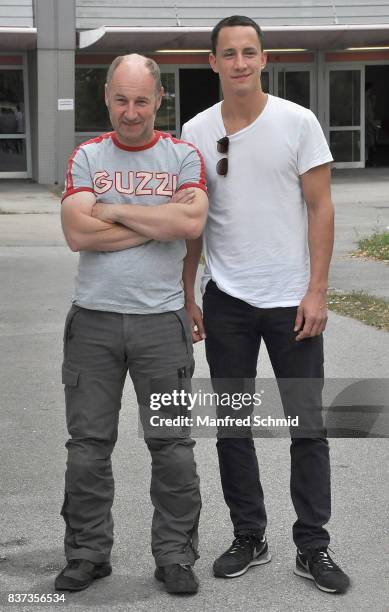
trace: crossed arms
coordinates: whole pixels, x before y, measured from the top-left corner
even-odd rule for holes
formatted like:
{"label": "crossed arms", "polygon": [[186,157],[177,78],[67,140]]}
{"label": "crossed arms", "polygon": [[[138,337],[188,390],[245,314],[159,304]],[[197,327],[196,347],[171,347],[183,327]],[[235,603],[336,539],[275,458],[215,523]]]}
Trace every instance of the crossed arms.
{"label": "crossed arms", "polygon": [[81,191],[68,196],[63,200],[61,212],[62,227],[67,242],[72,251],[117,251],[138,246],[150,240],[169,241],[180,239],[194,239],[201,235],[206,221],[208,206],[208,197],[202,189],[192,187],[180,189],[167,203],[155,206],[147,206],[135,204],[104,204],[96,202],[96,196],[91,191]]}

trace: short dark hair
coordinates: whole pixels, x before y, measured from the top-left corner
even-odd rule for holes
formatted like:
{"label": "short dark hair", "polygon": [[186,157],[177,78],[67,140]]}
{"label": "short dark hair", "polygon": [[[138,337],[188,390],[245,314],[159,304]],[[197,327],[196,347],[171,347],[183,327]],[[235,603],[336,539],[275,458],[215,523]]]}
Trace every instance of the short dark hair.
{"label": "short dark hair", "polygon": [[211,33],[211,38],[212,52],[215,56],[216,52],[217,43],[220,30],[225,27],[242,26],[246,26],[253,27],[257,33],[261,49],[263,51],[263,34],[261,29],[259,25],[252,19],[246,16],[234,15],[223,19],[216,24],[213,29]]}

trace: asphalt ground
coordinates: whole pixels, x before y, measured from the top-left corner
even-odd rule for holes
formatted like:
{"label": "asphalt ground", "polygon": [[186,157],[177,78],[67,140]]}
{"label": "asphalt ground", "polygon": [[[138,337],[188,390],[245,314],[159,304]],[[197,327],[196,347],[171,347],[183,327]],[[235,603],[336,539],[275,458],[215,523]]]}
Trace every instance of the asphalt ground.
{"label": "asphalt ground", "polygon": [[[386,439],[331,439],[333,506],[329,528],[334,559],[351,575],[352,587],[345,596],[331,596],[316,589],[312,582],[293,576],[294,550],[290,529],[295,517],[289,494],[289,440],[257,438],[256,442],[269,520],[268,539],[273,558],[270,564],[250,569],[244,577],[232,580],[214,579],[211,570],[212,560],[231,544],[231,527],[220,485],[214,440],[198,438],[195,453],[201,481],[203,508],[200,524],[200,554],[196,569],[202,586],[195,597],[170,597],[153,577],[153,560],[150,550],[151,504],[149,500],[150,458],[143,440],[138,437],[136,400],[130,384],[126,385],[122,409],[119,438],[113,457],[116,486],[114,510],[115,542],[112,558],[113,574],[80,593],[66,595],[64,604],[8,604],[9,593],[53,594],[53,578],[63,566],[63,519],[58,515],[62,503],[66,432],[60,374],[63,324],[70,300],[78,257],[65,247],[59,225],[57,198],[38,186],[22,182],[21,186],[0,182],[0,209],[18,214],[0,214],[0,420],[2,436],[0,456],[0,609],[35,610],[188,610],[296,612],[389,610],[388,443]],[[325,337],[326,377],[347,378],[386,378],[388,374],[389,334],[331,313]],[[368,186],[344,175],[335,176],[334,193],[337,205],[338,230],[335,257],[345,257],[355,231],[370,233],[377,223],[377,209],[381,229],[387,224],[388,182],[376,173]],[[208,377],[203,345],[196,345],[196,374],[198,378]],[[378,295],[388,281],[388,265],[377,262],[380,282],[371,292]],[[261,376],[273,376],[266,352],[261,348],[258,368]],[[332,279],[331,284],[341,290],[348,276],[364,279],[359,271],[338,276],[340,287]],[[355,194],[365,194],[359,204]]]}

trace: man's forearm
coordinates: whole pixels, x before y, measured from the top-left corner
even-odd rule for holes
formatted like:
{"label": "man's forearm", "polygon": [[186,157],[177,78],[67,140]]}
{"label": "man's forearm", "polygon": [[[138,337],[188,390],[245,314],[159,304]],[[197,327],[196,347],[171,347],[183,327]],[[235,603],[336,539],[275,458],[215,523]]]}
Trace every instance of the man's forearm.
{"label": "man's forearm", "polygon": [[118,251],[139,246],[151,240],[148,237],[142,236],[136,232],[119,224],[111,224],[111,227],[104,232],[99,232],[88,236],[84,238],[84,246],[78,250],[110,252]]}
{"label": "man's forearm", "polygon": [[110,216],[112,220],[125,226],[151,239],[163,241],[169,241],[179,239],[193,239],[197,237],[198,233],[202,231],[202,227],[199,221],[195,216],[191,214],[191,204],[182,204],[169,202],[169,203],[156,206],[130,205],[114,204],[109,206]]}
{"label": "man's forearm", "polygon": [[202,250],[202,235],[200,237],[194,240],[189,240],[186,242],[187,250],[187,254],[184,260],[182,280],[184,285],[185,301],[186,303],[195,302],[195,281]]}
{"label": "man's forearm", "polygon": [[334,213],[331,201],[324,204],[308,208],[308,241],[310,256],[310,274],[309,291],[327,292],[328,287],[328,279],[329,267],[333,250],[334,234]]}
{"label": "man's forearm", "polygon": [[61,219],[63,231],[67,242],[72,251],[105,251],[109,252],[122,250],[140,245],[148,241],[149,238],[141,235],[135,231],[118,224],[114,224],[106,220],[98,219],[92,216],[93,207],[96,201],[95,194],[87,191],[82,191],[68,196],[63,200],[61,210]]}
{"label": "man's forearm", "polygon": [[91,217],[87,215],[83,215],[81,223],[78,223],[77,228],[72,228],[71,232],[64,230],[65,236],[70,247],[74,251],[95,251],[112,252],[126,249],[141,245],[150,240],[149,238],[141,235],[135,231],[116,223],[107,223]]}

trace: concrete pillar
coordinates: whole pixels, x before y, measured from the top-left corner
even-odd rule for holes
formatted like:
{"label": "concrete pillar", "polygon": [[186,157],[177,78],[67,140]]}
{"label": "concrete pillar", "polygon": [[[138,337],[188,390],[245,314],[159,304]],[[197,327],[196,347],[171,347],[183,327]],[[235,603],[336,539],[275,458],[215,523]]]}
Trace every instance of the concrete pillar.
{"label": "concrete pillar", "polygon": [[37,115],[35,119],[37,126],[36,144],[32,152],[38,156],[33,165],[35,170],[33,178],[42,184],[63,183],[66,171],[66,162],[74,147],[74,110],[58,110],[58,100],[74,100],[75,94],[75,55],[76,35],[75,22],[76,0],[35,0],[34,6],[37,31]]}
{"label": "concrete pillar", "polygon": [[38,145],[38,92],[37,65],[37,52],[35,49],[28,52],[27,56],[28,76],[29,100],[30,126],[31,159],[31,175],[34,180],[38,181],[39,170],[38,167],[39,150]]}

